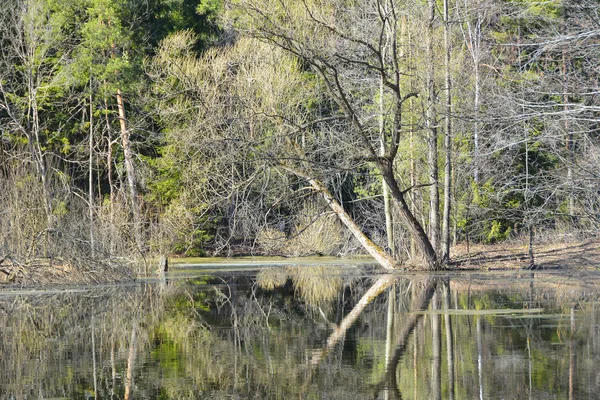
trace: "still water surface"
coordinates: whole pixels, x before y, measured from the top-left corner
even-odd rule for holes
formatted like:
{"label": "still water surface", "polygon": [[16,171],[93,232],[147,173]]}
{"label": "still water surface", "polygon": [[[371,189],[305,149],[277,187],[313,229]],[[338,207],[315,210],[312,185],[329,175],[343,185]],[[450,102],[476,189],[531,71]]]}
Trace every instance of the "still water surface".
{"label": "still water surface", "polygon": [[224,268],[221,264],[178,266],[166,281],[142,281],[133,285],[0,294],[0,399],[424,399],[597,399],[600,395],[600,366],[599,306],[600,280],[596,274],[580,272],[525,272],[379,275],[369,266],[356,261],[352,265],[275,263],[268,266],[238,264]]}

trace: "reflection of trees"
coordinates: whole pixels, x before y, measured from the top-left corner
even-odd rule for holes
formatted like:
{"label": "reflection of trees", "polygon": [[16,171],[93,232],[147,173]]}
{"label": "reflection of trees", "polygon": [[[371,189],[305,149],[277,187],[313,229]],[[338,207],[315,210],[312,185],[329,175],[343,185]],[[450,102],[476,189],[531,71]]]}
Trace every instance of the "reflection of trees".
{"label": "reflection of trees", "polygon": [[451,300],[450,297],[450,288],[449,281],[445,281],[443,286],[444,302],[443,306],[445,311],[444,315],[444,319],[446,334],[447,369],[448,371],[448,400],[454,400],[454,350],[454,342],[452,324],[452,319],[449,313]]}
{"label": "reflection of trees", "polygon": [[[98,392],[107,386],[119,393],[127,363],[121,356],[132,343],[128,335],[136,322],[148,319],[149,310],[142,299],[152,295],[152,289],[148,287],[125,288],[104,288],[82,293],[59,292],[24,296],[5,296],[0,301],[0,362],[0,398],[26,398],[28,391],[42,397],[74,397],[85,394],[97,398]],[[110,367],[110,350],[113,345],[116,356],[112,358],[113,372]],[[141,340],[148,340],[146,335]]]}
{"label": "reflection of trees", "polygon": [[410,336],[416,327],[423,314],[414,311],[425,310],[435,292],[436,282],[427,278],[422,282],[416,279],[411,282],[412,286],[410,305],[408,310],[413,312],[406,314],[404,319],[399,322],[400,326],[395,330],[394,351],[391,357],[386,357],[387,360],[384,377],[376,385],[376,390],[379,391],[387,385],[387,392],[397,399],[401,397],[398,389],[397,374],[397,370],[400,359],[405,352]]}
{"label": "reflection of trees", "polygon": [[[595,373],[588,377],[581,369],[580,356],[593,363],[600,354],[598,337],[586,331],[587,355],[580,345],[584,328],[570,329],[570,308],[562,305],[578,301],[583,307],[575,312],[577,324],[592,324],[597,315],[591,304],[598,296],[586,282],[567,284],[555,275],[535,276],[535,291],[531,285],[532,278],[528,272],[523,278],[498,282],[498,276],[473,280],[469,286],[469,277],[452,280],[451,285],[458,310],[449,309],[450,295],[444,302],[444,321],[450,318],[451,324],[445,324],[447,362],[442,364],[442,398],[489,398],[549,398],[559,393],[567,394],[572,384],[574,399],[595,394],[589,390],[594,385]],[[435,324],[427,324],[428,318],[418,324],[413,335],[419,339],[419,346],[407,346],[405,354],[398,367],[399,386],[405,394],[414,393],[413,398],[433,398],[432,394],[425,395],[433,380],[432,362],[435,358],[434,342]],[[458,379],[453,379],[452,369]],[[436,313],[432,308],[427,313]],[[453,357],[447,352],[453,350]],[[578,363],[570,362],[574,358]]]}
{"label": "reflection of trees", "polygon": [[[442,283],[426,276],[402,277],[395,276],[342,278],[337,295],[321,299],[313,305],[297,285],[311,278],[294,279],[290,276],[266,291],[255,285],[254,278],[242,275],[180,281],[160,290],[151,285],[100,289],[84,293],[64,293],[0,298],[0,399],[33,397],[104,398],[251,398],[323,398],[362,398],[382,395],[388,398],[478,398],[481,383],[485,395],[514,398],[543,398],[547,393],[571,393],[574,398],[593,394],[594,378],[583,369],[600,356],[600,337],[593,335],[597,311],[587,303],[590,297],[577,290],[544,291],[536,272],[536,290],[531,292],[529,274],[523,284],[484,291],[482,283],[472,280],[469,302],[467,286],[457,279]],[[518,311],[543,306],[552,317]],[[493,313],[495,309],[512,310],[504,314]],[[577,311],[569,308],[578,299]]]}

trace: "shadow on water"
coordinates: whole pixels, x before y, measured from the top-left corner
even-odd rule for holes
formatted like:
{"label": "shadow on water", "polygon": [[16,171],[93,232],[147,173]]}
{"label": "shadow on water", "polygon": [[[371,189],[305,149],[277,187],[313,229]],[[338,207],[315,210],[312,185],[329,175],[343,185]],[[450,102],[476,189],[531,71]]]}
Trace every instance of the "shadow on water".
{"label": "shadow on water", "polygon": [[598,332],[598,287],[595,276],[569,277],[558,274],[538,273],[415,275],[365,275],[362,265],[285,265],[249,270],[178,275],[175,280],[119,287],[83,288],[77,290],[0,294],[0,399],[59,398],[79,399],[308,398],[344,399],[355,398],[389,399],[520,398],[593,398],[600,388],[600,374],[595,368],[600,357],[600,336]]}

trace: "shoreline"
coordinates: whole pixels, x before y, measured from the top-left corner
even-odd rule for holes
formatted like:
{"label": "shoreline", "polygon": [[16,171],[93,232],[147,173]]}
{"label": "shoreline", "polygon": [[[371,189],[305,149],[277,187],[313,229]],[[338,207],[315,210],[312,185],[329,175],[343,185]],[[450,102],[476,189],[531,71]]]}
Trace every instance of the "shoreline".
{"label": "shoreline", "polygon": [[[535,254],[536,268],[532,270],[528,269],[529,260],[526,247],[519,243],[504,243],[492,245],[471,245],[468,250],[466,244],[458,244],[452,248],[452,262],[443,272],[450,273],[454,272],[517,271],[568,271],[577,270],[594,271],[600,269],[600,241],[595,239],[586,241],[537,245]],[[26,265],[13,262],[0,264],[0,291],[17,288],[30,288],[59,286],[98,285],[130,282],[143,277],[135,275],[135,269],[130,265],[109,261],[81,260],[75,263],[60,259],[37,259]],[[418,262],[410,261],[402,265],[399,271],[424,272]],[[267,263],[271,257],[257,256],[256,266],[261,266],[261,260]],[[173,257],[172,265],[184,264],[186,259]],[[320,257],[299,257],[302,259],[318,261]],[[347,258],[354,261],[365,256],[357,255]],[[155,267],[150,267],[150,276],[155,276]],[[224,258],[218,260],[237,260],[241,257]],[[323,257],[325,265],[330,263],[325,261],[329,258]],[[193,261],[200,261],[204,258],[197,258]],[[208,261],[216,258],[205,258]]]}

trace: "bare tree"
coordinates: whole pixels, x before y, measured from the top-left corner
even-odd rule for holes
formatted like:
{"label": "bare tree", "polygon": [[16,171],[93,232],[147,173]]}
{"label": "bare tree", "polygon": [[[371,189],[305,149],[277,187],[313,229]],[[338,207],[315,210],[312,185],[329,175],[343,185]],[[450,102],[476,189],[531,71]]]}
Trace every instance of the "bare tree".
{"label": "bare tree", "polygon": [[[405,91],[403,87],[403,69],[399,56],[399,44],[397,40],[401,23],[399,5],[393,2],[372,1],[355,8],[342,1],[331,2],[326,5],[315,5],[305,2],[301,3],[242,0],[231,2],[230,7],[238,18],[237,25],[243,33],[281,48],[304,62],[320,79],[326,90],[328,98],[336,104],[340,113],[336,117],[343,118],[347,126],[344,133],[346,143],[357,144],[353,158],[373,163],[381,173],[390,190],[391,195],[397,204],[402,221],[419,245],[429,268],[435,270],[438,266],[437,255],[432,243],[408,206],[405,196],[412,188],[402,190],[394,173],[394,161],[398,155],[400,139],[404,132],[402,118],[402,113],[405,102],[418,94]],[[379,87],[377,81],[382,81],[388,96],[392,99],[387,116],[390,128],[383,146],[385,152],[378,151],[379,129],[367,106],[376,96],[372,89]],[[391,38],[390,52],[383,52],[386,36]]]}
{"label": "bare tree", "polygon": [[444,33],[445,63],[444,67],[446,100],[445,107],[445,126],[444,145],[445,157],[444,180],[443,226],[442,227],[442,259],[446,264],[450,259],[450,247],[451,243],[450,232],[451,201],[452,165],[452,79],[450,67],[452,49],[449,14],[449,0],[444,0]]}
{"label": "bare tree", "polygon": [[437,91],[435,81],[435,56],[433,42],[434,44],[436,12],[436,4],[435,0],[428,0],[428,13],[426,53],[426,89],[427,93],[426,114],[425,118],[428,135],[427,141],[428,145],[428,152],[427,157],[429,181],[429,236],[433,247],[438,253],[440,236],[439,189],[438,148],[438,125],[436,108],[437,106]]}

